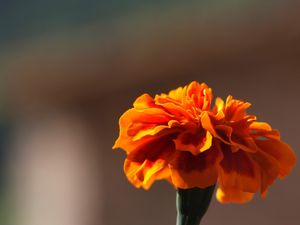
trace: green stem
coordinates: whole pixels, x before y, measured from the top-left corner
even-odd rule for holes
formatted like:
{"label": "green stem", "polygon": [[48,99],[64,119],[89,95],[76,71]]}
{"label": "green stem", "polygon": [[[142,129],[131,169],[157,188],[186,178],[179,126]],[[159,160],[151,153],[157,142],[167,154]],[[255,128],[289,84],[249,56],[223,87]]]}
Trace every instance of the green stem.
{"label": "green stem", "polygon": [[199,225],[202,218],[206,212],[209,206],[215,186],[209,186],[211,187],[203,188],[180,189],[177,189],[177,197],[176,201],[177,207],[177,225]]}

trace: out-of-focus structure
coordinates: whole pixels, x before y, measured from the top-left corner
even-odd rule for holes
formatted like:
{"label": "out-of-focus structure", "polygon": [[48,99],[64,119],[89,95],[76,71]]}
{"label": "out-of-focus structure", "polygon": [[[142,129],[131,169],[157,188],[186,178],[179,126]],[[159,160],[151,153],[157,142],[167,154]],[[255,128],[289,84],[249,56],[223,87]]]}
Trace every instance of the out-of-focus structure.
{"label": "out-of-focus structure", "polygon": [[[0,2],[0,65],[1,105],[0,119],[14,127],[9,147],[4,148],[6,184],[15,225],[150,225],[159,219],[164,224],[175,224],[175,191],[166,183],[157,183],[151,191],[136,190],[130,186],[122,172],[122,154],[116,154],[111,148],[118,131],[117,120],[121,113],[131,105],[135,97],[144,92],[156,93],[165,91],[194,80],[208,83],[218,95],[232,94],[253,103],[259,119],[269,121],[283,133],[283,138],[297,150],[300,146],[298,131],[300,109],[298,104],[300,76],[300,4],[296,1],[260,1],[256,0],[224,1],[176,1],[166,0],[154,1],[112,0],[42,1],[32,0],[26,1],[17,0]],[[298,225],[298,209],[296,205],[300,200],[298,175],[300,169],[298,164],[283,189],[279,182],[271,190],[266,200],[258,199],[247,205],[240,206],[230,205],[223,206],[214,202],[205,219],[205,224],[217,224],[223,221],[232,225],[251,225],[255,223],[279,225],[283,224]]]}

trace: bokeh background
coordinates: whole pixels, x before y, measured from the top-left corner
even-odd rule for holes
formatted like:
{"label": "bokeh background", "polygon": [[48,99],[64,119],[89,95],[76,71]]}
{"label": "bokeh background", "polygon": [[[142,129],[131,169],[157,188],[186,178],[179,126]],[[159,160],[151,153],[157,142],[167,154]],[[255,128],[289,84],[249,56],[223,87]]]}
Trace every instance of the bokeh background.
{"label": "bokeh background", "polygon": [[[175,224],[176,215],[175,204],[175,190],[165,182],[157,182],[150,191],[137,190],[128,183],[122,171],[122,165],[125,155],[122,151],[112,151],[111,147],[118,135],[118,118],[132,103],[137,96],[145,92],[152,94],[165,92],[194,80],[205,82],[213,88],[215,95],[225,97],[229,94],[252,103],[249,112],[257,115],[259,120],[267,121],[282,132],[282,138],[292,146],[299,156],[300,38],[300,2],[291,0],[280,1],[236,0],[190,0],[186,1],[172,0],[26,0],[0,0],[0,196],[0,224],[7,225],[166,225]],[[208,212],[203,221],[203,225],[229,224],[234,225],[270,224],[275,225],[299,225],[300,182],[299,177],[300,168],[298,163],[288,178],[273,184],[265,201],[257,197],[252,202],[244,205],[222,205],[214,199]]]}

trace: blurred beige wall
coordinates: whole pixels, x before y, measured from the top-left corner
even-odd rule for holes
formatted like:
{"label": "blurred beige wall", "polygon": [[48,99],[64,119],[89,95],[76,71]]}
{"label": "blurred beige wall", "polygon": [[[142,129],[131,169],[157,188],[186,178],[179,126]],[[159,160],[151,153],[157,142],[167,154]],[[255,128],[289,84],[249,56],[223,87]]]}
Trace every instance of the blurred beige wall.
{"label": "blurred beige wall", "polygon": [[102,193],[102,180],[101,173],[99,173],[101,161],[98,152],[101,151],[101,146],[96,142],[83,119],[73,113],[57,112],[47,112],[46,114],[24,119],[21,124],[19,124],[14,144],[12,149],[14,153],[11,157],[11,188],[10,193],[13,197],[13,207],[16,212],[16,216],[13,222],[19,225],[74,225],[93,224],[97,221],[101,221],[101,210],[104,205],[101,195]]}

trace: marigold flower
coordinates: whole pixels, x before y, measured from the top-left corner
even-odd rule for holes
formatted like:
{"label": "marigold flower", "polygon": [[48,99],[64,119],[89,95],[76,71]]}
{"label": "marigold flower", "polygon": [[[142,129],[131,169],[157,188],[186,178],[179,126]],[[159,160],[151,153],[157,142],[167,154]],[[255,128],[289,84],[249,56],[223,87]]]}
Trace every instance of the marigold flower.
{"label": "marigold flower", "polygon": [[281,178],[287,175],[296,161],[295,156],[291,148],[280,140],[279,132],[272,129],[269,124],[256,121],[256,116],[247,115],[245,111],[250,105],[249,103],[233,99],[230,95],[225,102],[217,97],[215,105],[211,111],[212,91],[205,83],[200,84],[195,81],[184,87],[180,87],[165,94],[157,95],[153,98],[146,93],[138,97],[131,108],[122,115],[119,121],[120,133],[113,148],[121,148],[128,154],[124,164],[124,170],[128,179],[134,186],[149,189],[156,180],[166,179],[177,188],[186,189],[196,187],[205,188],[218,183],[217,199],[221,202],[235,202],[242,203],[251,200],[254,194],[258,191],[265,195],[268,187],[277,177]]}

